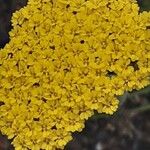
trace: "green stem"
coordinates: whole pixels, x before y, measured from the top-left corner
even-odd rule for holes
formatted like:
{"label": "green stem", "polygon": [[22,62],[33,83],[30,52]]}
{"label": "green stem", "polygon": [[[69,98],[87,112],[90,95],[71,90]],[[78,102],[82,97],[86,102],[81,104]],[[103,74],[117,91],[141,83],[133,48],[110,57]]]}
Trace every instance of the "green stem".
{"label": "green stem", "polygon": [[133,109],[132,112],[140,113],[143,112],[150,110],[150,104],[146,104],[148,105],[144,105],[140,107]]}

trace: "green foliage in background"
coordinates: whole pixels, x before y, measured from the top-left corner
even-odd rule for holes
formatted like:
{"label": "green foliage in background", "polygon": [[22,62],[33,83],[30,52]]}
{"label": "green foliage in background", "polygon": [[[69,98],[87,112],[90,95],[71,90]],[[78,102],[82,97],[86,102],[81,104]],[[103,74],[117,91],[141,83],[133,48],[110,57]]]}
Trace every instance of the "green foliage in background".
{"label": "green foliage in background", "polygon": [[143,10],[148,11],[150,10],[150,0],[141,0],[140,5],[142,11],[145,11]]}

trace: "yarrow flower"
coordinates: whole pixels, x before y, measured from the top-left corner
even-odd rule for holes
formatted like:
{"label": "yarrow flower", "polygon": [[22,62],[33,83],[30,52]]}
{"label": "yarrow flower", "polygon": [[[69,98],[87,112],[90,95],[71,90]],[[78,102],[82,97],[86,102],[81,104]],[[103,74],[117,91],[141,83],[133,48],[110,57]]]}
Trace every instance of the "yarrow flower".
{"label": "yarrow flower", "polygon": [[150,84],[150,32],[149,28],[150,24],[150,12],[145,12],[139,13],[139,8],[137,4],[134,0],[29,0],[27,6],[18,11],[13,14],[12,21],[13,28],[10,32],[10,42],[0,52],[0,129],[3,134],[7,135],[9,139],[13,139],[13,144],[16,150],[28,150],[26,149],[38,150],[42,149],[49,150],[63,149],[67,142],[72,139],[71,134],[75,131],[81,131],[84,127],[84,121],[94,114],[94,110],[100,113],[112,114],[117,110],[118,102],[116,96],[121,95],[126,91],[138,90]]}

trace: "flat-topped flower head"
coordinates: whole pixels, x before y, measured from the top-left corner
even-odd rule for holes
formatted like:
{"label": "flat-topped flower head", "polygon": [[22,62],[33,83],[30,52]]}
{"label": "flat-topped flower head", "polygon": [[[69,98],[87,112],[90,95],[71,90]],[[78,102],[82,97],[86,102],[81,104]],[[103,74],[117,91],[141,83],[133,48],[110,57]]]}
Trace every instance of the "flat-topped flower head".
{"label": "flat-topped flower head", "polygon": [[13,14],[12,21],[13,28],[10,32],[10,42],[0,52],[0,129],[2,133],[7,135],[9,139],[13,139],[13,144],[16,150],[28,150],[26,149],[38,150],[42,149],[49,150],[63,149],[67,142],[72,139],[71,134],[76,131],[81,131],[84,127],[84,122],[97,111],[100,113],[113,114],[117,109],[119,103],[116,97],[123,94],[126,91],[138,90],[150,84],[150,32],[149,28],[150,24],[150,12],[145,12],[139,13],[139,8],[137,4],[134,0],[29,0],[27,6],[18,11]]}

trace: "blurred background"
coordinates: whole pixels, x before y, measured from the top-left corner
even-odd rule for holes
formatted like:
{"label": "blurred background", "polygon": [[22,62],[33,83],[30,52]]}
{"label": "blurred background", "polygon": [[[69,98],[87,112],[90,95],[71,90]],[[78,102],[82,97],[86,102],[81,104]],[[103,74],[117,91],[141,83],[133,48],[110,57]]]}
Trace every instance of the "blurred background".
{"label": "blurred background", "polygon": [[[138,91],[134,91],[131,93],[126,93],[122,96],[118,97],[120,101],[120,106],[117,112],[113,116],[109,116],[104,114],[97,114],[95,111],[95,115],[91,117],[88,121],[86,121],[85,127],[81,133],[73,133],[73,140],[66,145],[65,150],[150,150],[150,86]],[[9,42],[9,38],[8,33],[12,28],[10,20],[11,20],[12,13],[26,5],[27,0],[0,0],[0,48],[4,48],[5,44]],[[0,134],[0,150],[14,150],[13,146],[11,145],[11,141],[8,140],[7,137]],[[141,11],[150,11],[150,0],[137,0],[140,7]]]}

